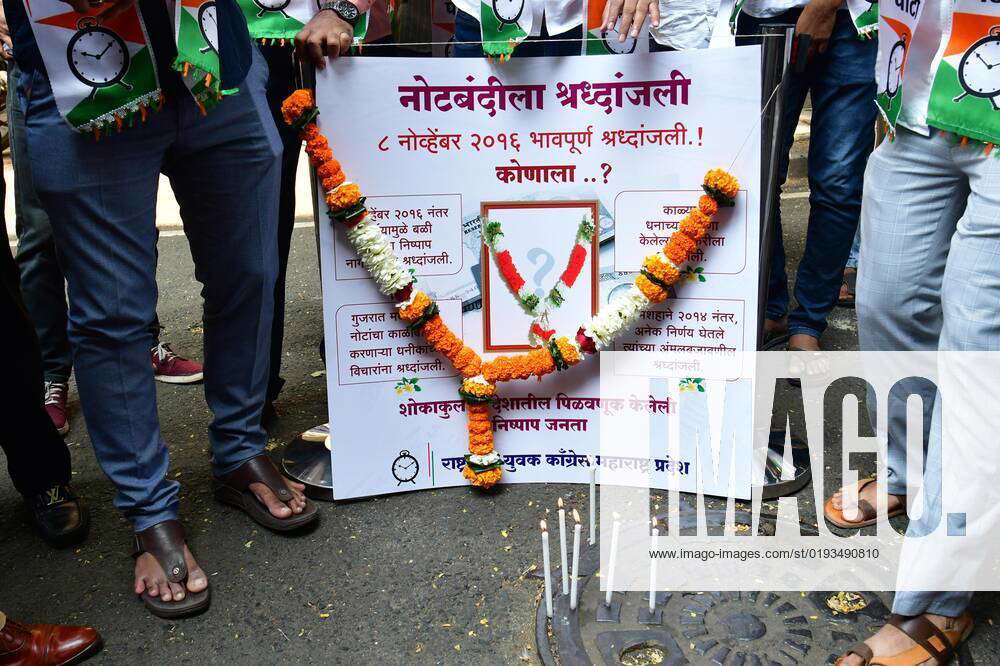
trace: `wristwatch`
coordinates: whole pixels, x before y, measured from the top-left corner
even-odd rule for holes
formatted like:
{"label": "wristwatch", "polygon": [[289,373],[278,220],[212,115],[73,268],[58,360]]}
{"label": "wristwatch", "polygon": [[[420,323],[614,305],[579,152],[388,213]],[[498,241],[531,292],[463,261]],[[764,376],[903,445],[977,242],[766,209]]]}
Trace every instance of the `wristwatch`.
{"label": "wristwatch", "polygon": [[334,0],[320,5],[319,11],[328,10],[332,11],[336,14],[343,20],[352,26],[356,24],[360,16],[358,8],[352,3],[347,0]]}

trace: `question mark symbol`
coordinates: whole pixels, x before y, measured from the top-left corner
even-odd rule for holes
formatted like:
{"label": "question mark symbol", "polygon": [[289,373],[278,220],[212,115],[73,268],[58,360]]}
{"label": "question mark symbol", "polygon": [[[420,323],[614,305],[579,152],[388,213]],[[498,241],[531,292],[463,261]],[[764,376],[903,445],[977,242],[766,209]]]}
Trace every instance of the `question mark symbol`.
{"label": "question mark symbol", "polygon": [[538,266],[541,259],[541,267],[534,273],[533,280],[538,289],[533,293],[541,299],[545,295],[545,291],[541,287],[541,282],[552,270],[555,264],[554,257],[547,251],[539,247],[528,250],[527,256],[529,260],[534,266]]}
{"label": "question mark symbol", "polygon": [[611,164],[606,163],[602,163],[601,165],[603,172],[603,181],[606,185],[608,182],[608,177],[612,170]]}

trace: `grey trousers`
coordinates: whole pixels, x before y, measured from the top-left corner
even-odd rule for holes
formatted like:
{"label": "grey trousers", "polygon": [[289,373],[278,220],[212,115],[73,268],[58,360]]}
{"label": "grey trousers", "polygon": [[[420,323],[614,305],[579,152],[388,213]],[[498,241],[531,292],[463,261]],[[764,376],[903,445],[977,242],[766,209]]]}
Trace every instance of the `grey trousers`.
{"label": "grey trousers", "polygon": [[[862,234],[857,295],[860,348],[866,351],[950,350],[993,351],[1000,349],[1000,317],[996,306],[1000,301],[1000,160],[985,156],[979,147],[961,146],[940,132],[928,138],[900,127],[896,140],[883,142],[872,155],[866,168],[861,226]],[[934,388],[915,379],[909,390],[888,398],[888,491],[892,494],[906,494],[905,393],[921,393],[924,403],[924,510],[920,519],[911,521],[907,534],[921,534],[940,517],[941,458],[940,409],[935,410]],[[928,613],[957,617],[968,607],[972,592],[901,592],[896,595],[893,611],[907,616]]]}

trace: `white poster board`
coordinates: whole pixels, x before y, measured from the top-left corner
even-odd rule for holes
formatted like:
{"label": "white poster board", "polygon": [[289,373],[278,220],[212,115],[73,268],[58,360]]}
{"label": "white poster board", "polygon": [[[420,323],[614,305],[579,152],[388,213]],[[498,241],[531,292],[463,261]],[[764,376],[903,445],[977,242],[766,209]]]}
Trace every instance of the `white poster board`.
{"label": "white poster board", "polygon": [[[545,294],[562,273],[581,215],[596,210],[596,245],[566,303],[552,318],[562,335],[575,335],[576,327],[633,281],[643,256],[658,251],[686,211],[696,204],[705,171],[718,167],[729,169],[742,183],[736,207],[722,210],[692,263],[697,272],[617,343],[617,349],[669,349],[671,345],[725,346],[739,352],[755,348],[758,274],[760,47],[621,56],[515,59],[498,66],[479,59],[340,59],[316,75],[320,126],[347,175],[368,197],[369,210],[425,290],[439,303],[445,322],[486,359],[499,350],[527,344],[529,317],[520,310],[482,245],[480,223],[482,211],[504,223],[505,240],[529,287]],[[320,225],[321,255],[335,497],[340,498],[467,484],[460,474],[468,441],[456,370],[394,316],[394,307],[367,278],[341,228],[332,227],[323,214]],[[578,456],[597,454],[601,412],[598,361],[591,360],[542,380],[502,384],[493,420],[496,448],[508,460],[502,482],[586,482],[590,474]],[[663,394],[637,397],[617,407],[648,411],[655,432],[676,416],[676,389],[664,384]],[[752,408],[748,401],[741,413],[747,440],[736,468],[748,471],[736,487],[748,490]],[[682,476],[680,490],[692,490],[694,480]]]}

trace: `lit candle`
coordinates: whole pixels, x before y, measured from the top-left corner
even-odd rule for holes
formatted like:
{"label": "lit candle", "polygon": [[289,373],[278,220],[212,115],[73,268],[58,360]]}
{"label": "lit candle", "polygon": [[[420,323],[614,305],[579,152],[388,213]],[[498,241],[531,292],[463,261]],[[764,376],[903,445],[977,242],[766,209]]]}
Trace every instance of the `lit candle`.
{"label": "lit candle", "polygon": [[596,466],[592,466],[590,472],[589,501],[590,499],[589,514],[589,545],[594,545],[596,541],[595,532],[596,498],[596,475],[597,471]]}
{"label": "lit candle", "polygon": [[575,522],[573,543],[572,566],[572,576],[570,600],[570,609],[576,611],[578,594],[579,558],[581,535],[582,528],[578,511],[574,508],[573,517]]}
{"label": "lit candle", "polygon": [[652,520],[651,543],[651,558],[649,584],[649,611],[652,615],[655,611],[656,599],[656,578],[657,558],[652,557],[652,551],[656,549],[657,545],[657,540],[659,533],[655,516]]}
{"label": "lit candle", "polygon": [[565,533],[565,512],[563,500],[561,497],[557,499],[558,513],[560,548],[562,583],[562,592],[565,596],[569,594],[569,575],[568,562],[567,543]]}
{"label": "lit candle", "polygon": [[610,550],[607,585],[605,604],[608,608],[611,605],[614,588],[614,578],[620,526],[619,514],[613,513],[613,523]]}
{"label": "lit candle", "polygon": [[551,565],[550,567],[549,542],[549,538],[547,528],[547,524],[545,520],[541,520],[540,523],[542,537],[544,580],[544,587],[547,618],[552,618],[553,613],[552,608]]}

